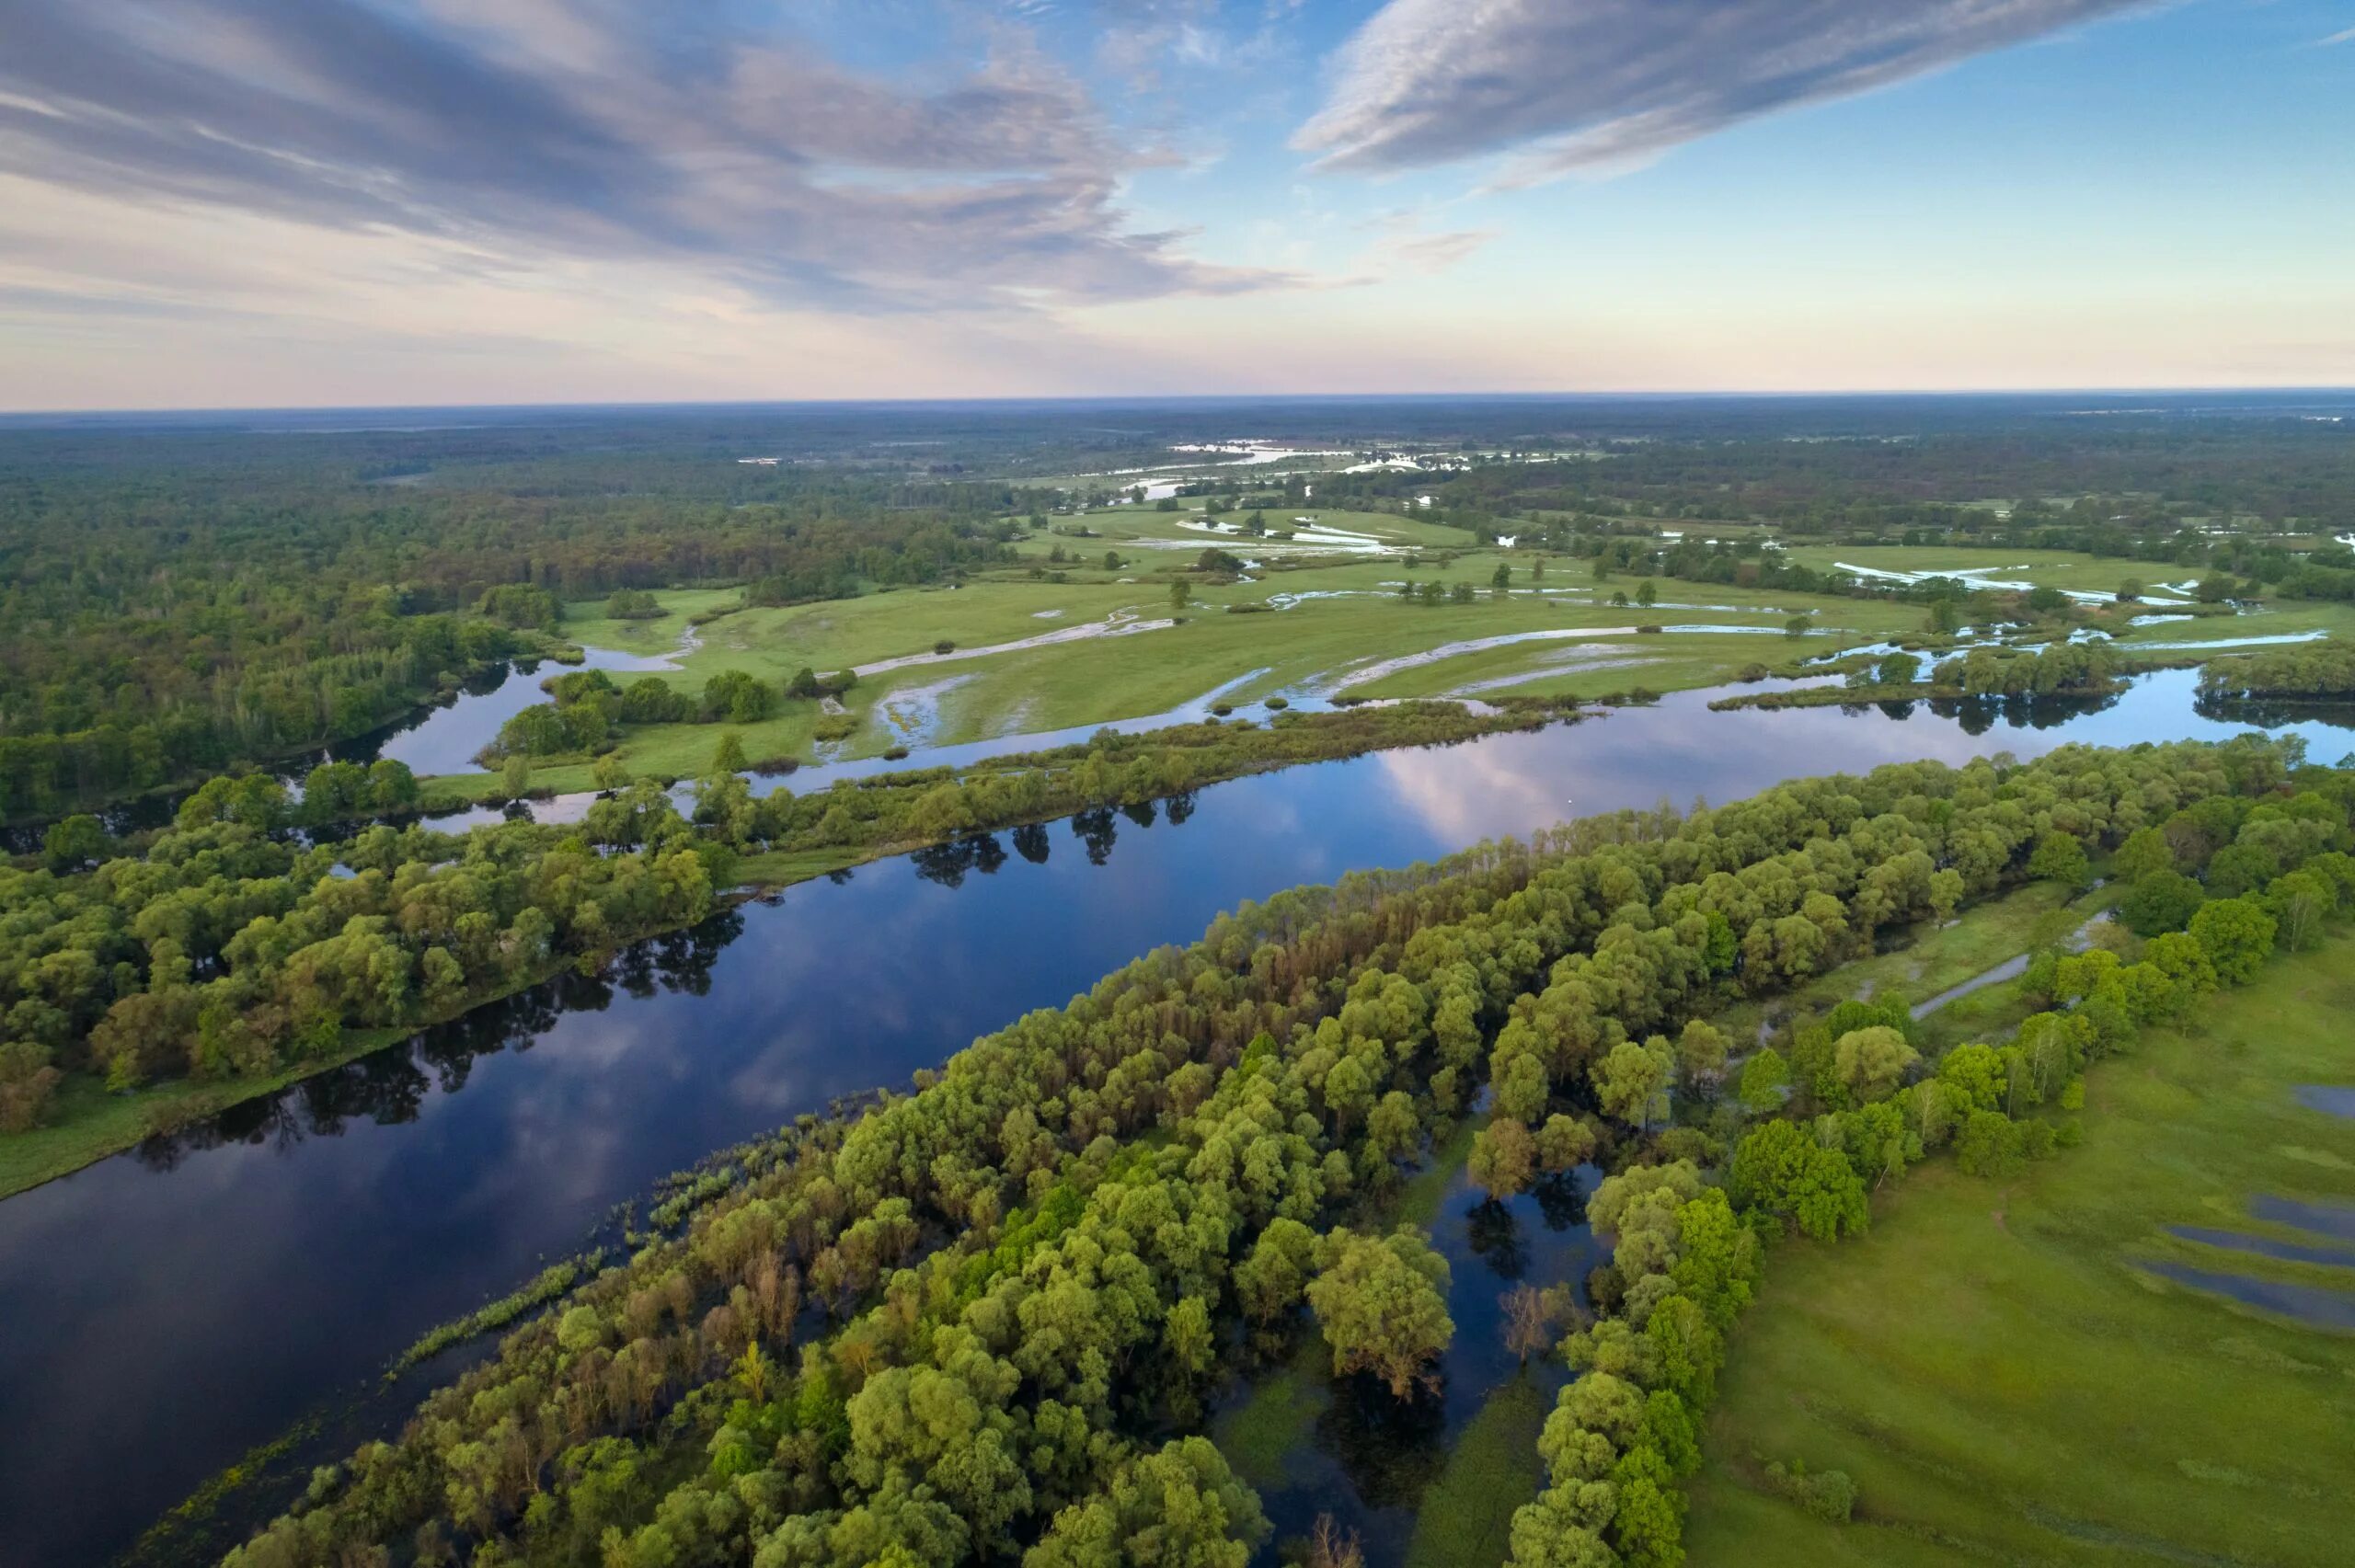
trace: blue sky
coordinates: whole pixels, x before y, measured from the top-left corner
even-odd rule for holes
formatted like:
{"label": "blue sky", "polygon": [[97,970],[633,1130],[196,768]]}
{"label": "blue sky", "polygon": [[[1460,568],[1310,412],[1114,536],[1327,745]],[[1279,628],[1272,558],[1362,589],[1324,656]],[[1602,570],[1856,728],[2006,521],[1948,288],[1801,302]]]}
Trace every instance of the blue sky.
{"label": "blue sky", "polygon": [[0,0],[0,408],[1067,394],[2355,384],[2355,4],[2336,0]]}

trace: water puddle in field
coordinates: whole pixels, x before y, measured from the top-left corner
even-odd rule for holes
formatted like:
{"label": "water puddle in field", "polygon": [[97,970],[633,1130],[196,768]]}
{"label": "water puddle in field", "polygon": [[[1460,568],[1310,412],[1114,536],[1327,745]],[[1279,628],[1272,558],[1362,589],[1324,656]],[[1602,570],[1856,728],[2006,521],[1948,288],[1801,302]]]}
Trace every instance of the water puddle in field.
{"label": "water puddle in field", "polygon": [[2355,1293],[2313,1286],[2284,1283],[2164,1262],[2142,1262],[2134,1266],[2180,1285],[2228,1298],[2235,1302],[2315,1327],[2341,1331],[2355,1331]]}
{"label": "water puddle in field", "polygon": [[2177,1238],[2226,1250],[2249,1253],[2280,1261],[2315,1264],[2332,1266],[2355,1267],[2355,1245],[2323,1246],[2294,1243],[2225,1229],[2196,1226],[2171,1226],[2167,1232]]}
{"label": "water puddle in field", "polygon": [[2300,1104],[2337,1116],[2355,1118],[2355,1086],[2301,1085],[2294,1092]]}
{"label": "water puddle in field", "polygon": [[2310,1201],[2260,1194],[2248,1202],[2252,1218],[2330,1238],[2355,1242],[2355,1205]]}

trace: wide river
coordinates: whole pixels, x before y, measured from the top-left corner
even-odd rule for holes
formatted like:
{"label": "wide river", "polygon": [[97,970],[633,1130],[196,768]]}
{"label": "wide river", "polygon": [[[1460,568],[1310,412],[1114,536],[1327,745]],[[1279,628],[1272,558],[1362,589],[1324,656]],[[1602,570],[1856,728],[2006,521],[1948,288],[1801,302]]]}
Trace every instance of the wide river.
{"label": "wide river", "polygon": [[[1779,780],[1900,761],[2231,735],[2249,727],[2198,715],[2189,670],[2148,676],[2115,703],[2026,724],[2019,714],[1807,710],[1711,714],[1699,692],[1572,726],[1291,770],[1219,785],[1149,812],[1096,814],[799,887],[627,956],[607,981],[555,984],[236,1112],[193,1136],[108,1161],[0,1205],[0,1565],[102,1563],[131,1545],[145,1526],[249,1448],[360,1391],[424,1330],[514,1288],[547,1260],[567,1255],[663,1175],[848,1092],[897,1083],[1027,1009],[1055,1005],[1153,945],[1190,941],[1222,909],[1361,867],[1400,865],[1594,811],[1740,798]],[[2311,716],[2294,724],[2317,761],[2337,761],[2355,738]],[[397,1419],[381,1398],[361,1423]]]}

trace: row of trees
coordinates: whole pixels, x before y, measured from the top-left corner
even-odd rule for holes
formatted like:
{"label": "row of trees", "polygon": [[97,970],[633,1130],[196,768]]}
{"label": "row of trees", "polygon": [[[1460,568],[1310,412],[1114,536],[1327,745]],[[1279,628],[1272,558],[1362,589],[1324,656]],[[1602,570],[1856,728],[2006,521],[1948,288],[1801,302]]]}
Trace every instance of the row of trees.
{"label": "row of trees", "polygon": [[2355,643],[2333,637],[2311,642],[2264,648],[2212,659],[2204,664],[2200,677],[2202,696],[2246,699],[2270,697],[2343,699],[2355,694]]}
{"label": "row of trees", "polygon": [[272,780],[253,778],[209,783],[142,854],[103,858],[89,871],[0,869],[0,1131],[36,1125],[67,1074],[95,1075],[120,1091],[165,1076],[211,1079],[263,1073],[335,1055],[348,1029],[418,1024],[539,977],[553,961],[690,924],[706,915],[731,877],[732,855],[662,807],[632,814],[627,850],[564,830],[513,823],[456,837],[416,828],[373,827],[347,842],[305,847],[278,830],[304,814]]}
{"label": "row of trees", "polygon": [[[2313,945],[2325,921],[2355,910],[2354,788],[2339,774],[2297,794],[2209,795],[2125,835],[2113,859],[2120,869],[2172,876],[2177,853],[2211,854],[2220,830],[2233,848],[2257,845],[2286,868],[2152,936],[2135,963],[2108,950],[2040,954],[2019,983],[2036,1011],[2007,1043],[1962,1045],[1931,1064],[1915,1048],[1903,1001],[1846,1001],[1794,1033],[1790,1055],[1762,1048],[1742,1070],[1738,1102],[1755,1120],[1715,1173],[1690,1160],[1633,1165],[1601,1185],[1588,1217],[1614,1250],[1590,1283],[1589,1299],[1608,1315],[1560,1346],[1580,1379],[1564,1389],[1538,1442],[1551,1485],[1513,1519],[1511,1568],[1591,1563],[1669,1566],[1682,1561],[1683,1482],[1698,1470],[1697,1427],[1727,1355],[1726,1335],[1760,1281],[1760,1242],[1791,1233],[1831,1243],[1869,1226],[1868,1193],[1945,1148],[1967,1173],[2003,1179],[2078,1139],[2076,1122],[2040,1119],[2038,1108],[2081,1109],[2087,1065],[2130,1049],[2142,1029],[2179,1022],[2204,994],[2255,980],[2270,953]],[[2055,826],[2038,839],[2027,869],[2082,886],[2087,856],[2077,834]],[[1844,1478],[1799,1489],[1811,1506],[1831,1504],[1844,1518],[1853,1495]],[[1513,1144],[1529,1137],[1526,1123],[1503,1109],[1479,1139]],[[1705,1040],[1686,1083],[1706,1092],[1720,1043]],[[1670,1071],[1665,1040],[1654,1040],[1655,1078]]]}
{"label": "row of trees", "polygon": [[[397,1441],[368,1446],[232,1559],[243,1568],[409,1551],[494,1562],[800,1565],[964,1562],[1240,1563],[1262,1534],[1257,1509],[1212,1448],[1182,1436],[1230,1345],[1313,1322],[1337,1366],[1411,1392],[1450,1331],[1423,1245],[1363,1225],[1488,1081],[1499,1109],[1550,1162],[1711,1165],[1724,1150],[1706,1128],[1660,1126],[1660,1073],[1723,1062],[1704,1036],[1680,1059],[1682,1024],[1738,991],[1771,992],[1871,945],[1875,933],[2002,886],[2053,831],[2108,843],[2211,795],[2273,791],[2293,760],[2280,748],[2242,743],[2112,753],[2069,748],[2028,766],[1913,764],[1786,786],[1719,810],[1617,815],[1407,872],[1363,874],[1222,916],[1195,947],[1150,954],[1061,1009],[1032,1013],[850,1121],[815,1117],[727,1158],[737,1180],[694,1184],[664,1214],[679,1230],[594,1278],[425,1404]],[[1639,1426],[1617,1406],[1595,1415],[1614,1448],[1565,1516],[1608,1539],[1660,1539],[1681,1457],[1672,1411]],[[1694,1335],[1738,1298],[1748,1269],[1730,1225],[1720,1262],[1622,1268],[1619,1297]],[[1597,1219],[1631,1235],[1638,1209],[1706,1227],[1723,1198],[1620,1186]]]}

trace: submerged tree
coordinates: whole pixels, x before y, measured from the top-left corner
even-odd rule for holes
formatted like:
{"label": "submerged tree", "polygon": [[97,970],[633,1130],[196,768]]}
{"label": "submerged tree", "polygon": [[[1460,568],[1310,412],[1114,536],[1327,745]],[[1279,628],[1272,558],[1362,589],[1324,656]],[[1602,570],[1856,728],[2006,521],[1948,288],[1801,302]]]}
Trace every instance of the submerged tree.
{"label": "submerged tree", "polygon": [[1449,1265],[1415,1228],[1405,1227],[1384,1238],[1338,1229],[1318,1246],[1319,1273],[1305,1293],[1331,1351],[1335,1376],[1370,1370],[1384,1381],[1394,1398],[1405,1399],[1419,1386],[1436,1389],[1438,1379],[1431,1367],[1451,1343],[1454,1327],[1444,1299],[1451,1276]]}

